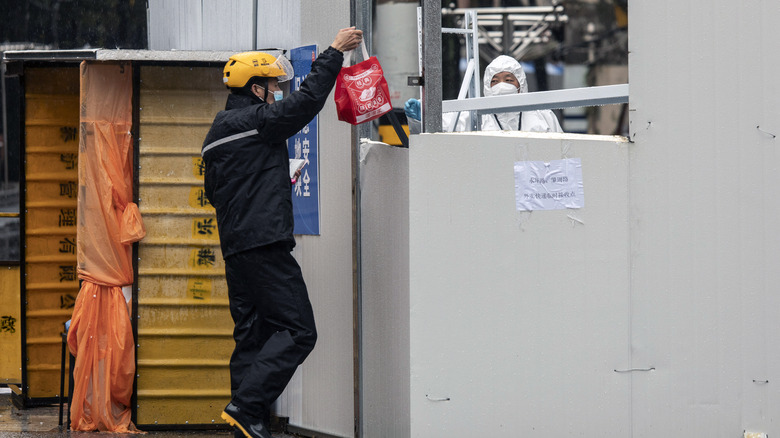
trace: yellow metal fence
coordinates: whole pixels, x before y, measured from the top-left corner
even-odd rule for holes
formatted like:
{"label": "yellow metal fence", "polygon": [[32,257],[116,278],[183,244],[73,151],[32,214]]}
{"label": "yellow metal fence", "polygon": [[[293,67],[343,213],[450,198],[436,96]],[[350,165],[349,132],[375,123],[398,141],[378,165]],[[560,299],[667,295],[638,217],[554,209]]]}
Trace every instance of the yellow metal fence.
{"label": "yellow metal fence", "polygon": [[221,83],[221,72],[219,68],[142,66],[141,71],[139,137],[139,205],[148,234],[139,244],[138,277],[138,360],[137,424],[219,424],[221,411],[230,399],[228,362],[233,348],[231,319],[214,211],[203,194],[203,170],[200,155],[201,145],[216,112],[224,107],[226,92]]}
{"label": "yellow metal fence", "polygon": [[78,178],[79,71],[77,67],[31,68],[25,70],[25,142],[24,152],[25,180],[24,184],[25,216],[24,250],[25,342],[26,361],[23,365],[26,375],[23,391],[27,399],[50,398],[59,395],[61,340],[64,322],[70,319],[78,291],[78,282],[76,270],[76,234]]}

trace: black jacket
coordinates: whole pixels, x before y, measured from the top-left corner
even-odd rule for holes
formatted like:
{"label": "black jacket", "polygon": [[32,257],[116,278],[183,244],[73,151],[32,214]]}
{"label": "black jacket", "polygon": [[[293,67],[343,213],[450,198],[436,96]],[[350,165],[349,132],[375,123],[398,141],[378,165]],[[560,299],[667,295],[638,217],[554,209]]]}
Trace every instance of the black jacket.
{"label": "black jacket", "polygon": [[289,243],[291,248],[295,245],[288,154],[286,139],[299,131],[317,115],[324,105],[334,85],[343,60],[342,53],[330,47],[319,55],[299,89],[280,101],[272,104],[256,103],[247,96],[231,94],[228,98],[225,110],[218,113],[204,142],[202,151],[205,167],[205,194],[215,208],[223,257],[260,246],[281,242]]}

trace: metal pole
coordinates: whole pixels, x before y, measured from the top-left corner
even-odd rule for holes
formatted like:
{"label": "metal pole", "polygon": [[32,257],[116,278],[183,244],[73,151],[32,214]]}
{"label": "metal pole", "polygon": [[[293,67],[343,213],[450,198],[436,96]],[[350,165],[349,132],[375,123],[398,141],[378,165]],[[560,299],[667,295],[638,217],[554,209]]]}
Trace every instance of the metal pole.
{"label": "metal pole", "polygon": [[253,39],[252,44],[253,50],[257,50],[258,46],[258,4],[258,0],[254,0],[253,5],[253,15],[252,19],[253,31]]}
{"label": "metal pole", "polygon": [[[478,14],[476,10],[471,10],[467,12],[472,29],[472,34],[471,39],[469,42],[472,46],[474,69],[472,80],[472,97],[481,97],[481,82],[479,62],[480,58],[479,45],[478,18]],[[479,131],[481,127],[480,117],[474,111],[470,112],[471,128],[472,131]]]}
{"label": "metal pole", "polygon": [[[7,186],[9,181],[8,170],[8,140],[7,112],[6,101],[7,97],[6,90],[6,63],[0,59],[0,81],[1,79],[0,88],[2,91],[2,113],[3,135],[3,144],[2,155],[3,173],[5,186]],[[2,58],[2,52],[0,52],[0,58]]]}
{"label": "metal pole", "polygon": [[[354,411],[354,437],[359,438],[363,436],[364,413],[363,387],[364,383],[362,344],[363,335],[362,267],[361,208],[360,138],[371,138],[371,123],[364,123],[352,127],[352,139],[351,143],[353,190],[353,327]],[[371,54],[372,46],[372,0],[352,0],[350,4],[350,25],[363,31],[363,38],[367,49]]]}
{"label": "metal pole", "polygon": [[473,97],[481,97],[481,90],[482,86],[480,74],[479,38],[478,21],[478,14],[476,10],[469,11],[470,19],[473,30],[471,41],[472,46],[473,44],[472,52],[474,55],[475,68],[473,80],[474,90]]}
{"label": "metal pole", "polygon": [[442,113],[441,109],[442,97],[442,36],[441,23],[442,17],[440,0],[422,0],[423,24],[423,72],[422,119],[423,133],[442,132]]}
{"label": "metal pole", "polygon": [[502,29],[503,33],[502,38],[502,55],[510,55],[510,50],[513,44],[513,26],[509,19],[508,14],[502,14]]}

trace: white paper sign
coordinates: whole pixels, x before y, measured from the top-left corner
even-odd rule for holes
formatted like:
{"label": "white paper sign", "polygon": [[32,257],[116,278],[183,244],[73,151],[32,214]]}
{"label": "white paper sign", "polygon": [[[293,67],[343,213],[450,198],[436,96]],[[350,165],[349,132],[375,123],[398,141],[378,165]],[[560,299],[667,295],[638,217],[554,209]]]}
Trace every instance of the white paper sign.
{"label": "white paper sign", "polygon": [[538,161],[525,161],[515,162],[514,166],[516,201],[517,210],[527,211],[532,210],[552,210],[584,207],[584,194],[581,163],[580,158],[557,160],[548,162]]}

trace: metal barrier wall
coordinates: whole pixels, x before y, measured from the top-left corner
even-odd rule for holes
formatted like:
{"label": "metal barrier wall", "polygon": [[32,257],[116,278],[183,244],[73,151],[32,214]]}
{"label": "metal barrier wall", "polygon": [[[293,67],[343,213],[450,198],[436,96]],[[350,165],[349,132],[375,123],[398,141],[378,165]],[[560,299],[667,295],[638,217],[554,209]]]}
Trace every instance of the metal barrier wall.
{"label": "metal barrier wall", "polygon": [[232,331],[233,324],[229,312],[227,290],[214,213],[203,192],[203,171],[200,148],[215,114],[224,107],[227,92],[221,82],[221,69],[212,67],[142,66],[140,71],[139,146],[139,205],[148,234],[139,244],[138,274],[137,425],[223,424],[218,415],[230,399],[229,360],[233,348]]}
{"label": "metal barrier wall", "polygon": [[[412,136],[409,150],[368,143],[361,147],[362,274],[363,290],[363,420],[361,437],[570,436],[630,435],[631,374],[629,353],[630,273],[628,162],[630,144],[624,138],[552,133],[486,132],[478,133],[428,134]],[[526,179],[516,166],[535,162],[553,163],[549,173],[573,181],[577,172],[555,172],[556,161],[567,159],[580,161],[583,207],[527,211],[518,209],[518,200],[554,193],[557,187],[540,184],[529,189]]]}
{"label": "metal barrier wall", "polygon": [[79,70],[77,65],[72,67],[52,67],[28,68],[24,70],[25,99],[24,170],[25,174],[23,186],[24,201],[23,298],[26,304],[23,325],[22,399],[24,403],[50,402],[59,392],[61,341],[60,333],[64,330],[63,323],[70,318],[79,288],[76,269],[76,222],[78,179]]}

